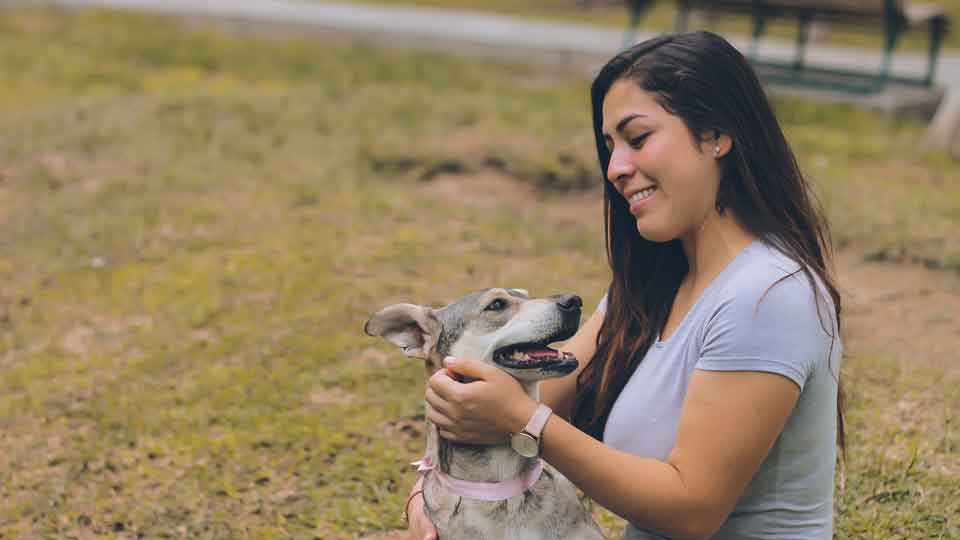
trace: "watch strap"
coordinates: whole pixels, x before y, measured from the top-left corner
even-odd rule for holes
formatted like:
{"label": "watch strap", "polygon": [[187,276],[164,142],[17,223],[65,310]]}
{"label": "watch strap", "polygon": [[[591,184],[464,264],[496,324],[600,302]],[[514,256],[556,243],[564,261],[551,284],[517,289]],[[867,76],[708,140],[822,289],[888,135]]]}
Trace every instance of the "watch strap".
{"label": "watch strap", "polygon": [[539,440],[543,429],[553,411],[550,407],[542,403],[540,403],[532,416],[526,425],[523,431],[531,435]]}

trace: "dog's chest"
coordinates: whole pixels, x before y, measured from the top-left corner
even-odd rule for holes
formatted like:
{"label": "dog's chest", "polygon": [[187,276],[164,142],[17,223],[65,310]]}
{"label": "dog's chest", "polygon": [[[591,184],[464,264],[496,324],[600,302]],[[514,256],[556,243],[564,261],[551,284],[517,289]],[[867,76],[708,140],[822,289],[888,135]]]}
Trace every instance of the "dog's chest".
{"label": "dog's chest", "polygon": [[428,515],[437,527],[440,538],[468,538],[480,540],[497,540],[506,538],[520,540],[555,540],[575,538],[600,539],[602,535],[581,503],[572,484],[556,471],[550,470],[530,490],[522,494],[500,502],[490,502],[467,499],[445,492],[441,486],[428,484]]}

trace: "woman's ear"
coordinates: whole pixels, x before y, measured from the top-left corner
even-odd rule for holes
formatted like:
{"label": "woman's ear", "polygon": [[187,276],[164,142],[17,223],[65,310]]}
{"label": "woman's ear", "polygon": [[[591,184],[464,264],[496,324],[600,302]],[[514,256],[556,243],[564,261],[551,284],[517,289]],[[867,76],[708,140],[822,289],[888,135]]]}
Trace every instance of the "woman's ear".
{"label": "woman's ear", "polygon": [[706,132],[701,135],[701,152],[706,153],[712,157],[718,159],[726,155],[731,149],[733,144],[732,137],[728,134],[715,130],[714,131]]}
{"label": "woman's ear", "polygon": [[[716,132],[718,133],[710,140],[704,142],[710,149],[710,153],[716,161],[727,155],[733,147],[733,141],[731,136],[727,134]],[[718,213],[722,216],[728,207],[731,201],[731,194],[729,182],[724,179],[723,174],[724,164],[718,162],[718,166],[721,170],[721,175],[715,202],[715,207]]]}
{"label": "woman's ear", "polygon": [[712,140],[712,153],[713,157],[718,159],[728,154],[731,149],[733,144],[732,137],[725,133],[718,133]]}

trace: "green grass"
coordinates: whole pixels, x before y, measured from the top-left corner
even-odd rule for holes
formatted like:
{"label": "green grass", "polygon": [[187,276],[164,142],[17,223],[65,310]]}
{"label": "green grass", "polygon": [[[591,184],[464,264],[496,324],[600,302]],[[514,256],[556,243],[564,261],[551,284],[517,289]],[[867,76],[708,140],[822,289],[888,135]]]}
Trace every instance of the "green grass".
{"label": "green grass", "polygon": [[[424,7],[473,10],[556,22],[590,24],[625,29],[629,20],[629,11],[621,1],[594,2],[591,7],[582,7],[574,0],[529,0],[522,2],[513,2],[509,0],[349,0],[360,3],[397,6],[419,6]],[[859,46],[876,49],[878,53],[883,50],[883,35],[881,27],[864,31],[861,25],[856,27],[846,24],[833,24],[829,32],[828,42],[836,45]],[[641,22],[641,28],[648,31],[673,31],[676,8],[674,2],[661,1],[656,3],[644,16]],[[749,36],[752,32],[752,21],[749,15],[736,15],[724,14],[706,23],[692,24],[691,29],[704,28],[723,33],[731,33]],[[905,49],[925,52],[929,42],[926,27],[917,27],[904,34],[901,45]],[[796,20],[771,20],[766,27],[766,35],[793,41],[796,36]],[[954,24],[960,21],[960,0],[941,0],[933,3],[943,6]],[[960,32],[948,31],[942,45],[947,48],[960,48]]]}
{"label": "green grass", "polygon": [[[500,285],[527,287],[539,294],[573,290],[596,302],[607,276],[601,255],[598,204],[592,215],[560,216],[549,207],[558,192],[597,188],[584,80],[539,74],[527,68],[431,55],[380,51],[352,44],[236,37],[210,29],[186,30],[173,21],[106,12],[9,9],[0,20],[0,224],[0,539],[108,536],[346,539],[400,525],[398,512],[413,476],[407,464],[421,449],[422,369],[359,331],[369,313],[395,300],[439,304],[477,287]],[[778,108],[811,176],[818,182],[840,241],[870,253],[888,253],[960,269],[960,245],[953,232],[960,218],[959,167],[940,155],[918,155],[912,147],[923,126],[836,107],[779,101]],[[940,373],[905,369],[892,359],[858,359],[849,365],[853,387],[851,455],[844,494],[838,498],[839,537],[850,538],[957,537],[957,471],[957,383]],[[455,169],[466,181],[492,170],[539,186],[532,199],[499,207],[431,195],[428,178]],[[600,511],[608,531],[618,529],[620,521]],[[891,414],[916,405],[918,413],[904,418]]]}
{"label": "green grass", "polygon": [[960,534],[957,457],[960,441],[955,424],[960,394],[955,377],[944,379],[940,370],[910,366],[902,360],[872,357],[857,359],[845,369],[849,398],[847,431],[851,435],[843,489],[837,494],[836,537],[840,539],[876,540],[885,539],[953,538]]}

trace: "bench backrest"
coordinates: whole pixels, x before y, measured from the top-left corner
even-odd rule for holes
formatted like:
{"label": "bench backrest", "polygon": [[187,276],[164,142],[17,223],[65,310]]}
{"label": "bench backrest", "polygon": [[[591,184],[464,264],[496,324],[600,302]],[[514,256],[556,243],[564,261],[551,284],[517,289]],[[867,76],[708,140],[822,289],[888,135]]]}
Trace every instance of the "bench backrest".
{"label": "bench backrest", "polygon": [[846,18],[882,18],[886,17],[899,18],[904,18],[902,0],[679,0],[680,3],[708,9],[734,10],[740,12],[748,12],[756,9],[762,12],[779,13],[798,13],[803,12],[814,13],[820,16],[830,16]]}

